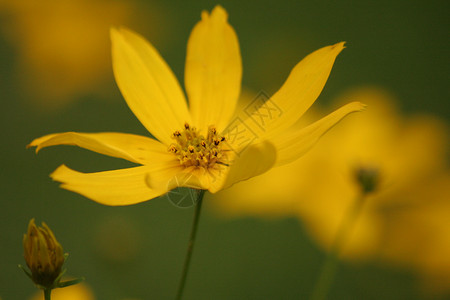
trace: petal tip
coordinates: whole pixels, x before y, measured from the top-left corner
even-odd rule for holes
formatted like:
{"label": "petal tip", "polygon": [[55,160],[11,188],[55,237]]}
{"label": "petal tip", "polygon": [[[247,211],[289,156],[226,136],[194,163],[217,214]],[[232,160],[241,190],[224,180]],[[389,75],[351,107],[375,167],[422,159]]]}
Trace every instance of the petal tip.
{"label": "petal tip", "polygon": [[220,5],[216,5],[210,13],[207,11],[206,10],[202,11],[201,16],[202,21],[206,21],[210,20],[214,22],[226,22],[228,18],[228,14],[224,8]]}
{"label": "petal tip", "polygon": [[204,21],[208,20],[209,16],[209,12],[205,10],[203,10],[201,14],[201,20]]}
{"label": "petal tip", "polygon": [[36,142],[36,139],[34,140],[28,144],[26,145],[26,149],[33,148],[31,147],[36,147],[35,150],[36,155],[42,147]]}
{"label": "petal tip", "polygon": [[137,34],[135,32],[131,30],[124,26],[111,26],[110,29],[110,34],[111,40],[124,39],[126,39],[127,35]]}
{"label": "petal tip", "polygon": [[355,110],[360,111],[365,111],[367,109],[368,105],[360,102],[354,102],[355,108]]}
{"label": "petal tip", "polygon": [[62,164],[52,172],[49,176],[53,181],[63,182],[61,177],[62,173],[66,171],[67,170],[71,170],[64,164]]}
{"label": "petal tip", "polygon": [[111,40],[113,40],[118,37],[119,33],[120,35],[119,31],[120,29],[118,27],[112,26],[110,28],[110,36]]}
{"label": "petal tip", "polygon": [[351,102],[343,106],[342,108],[346,108],[344,109],[347,110],[347,113],[360,112],[365,111],[367,107],[367,105],[358,101],[353,101],[355,102]]}
{"label": "petal tip", "polygon": [[344,41],[337,43],[331,46],[330,49],[333,51],[337,51],[335,52],[339,53],[344,49],[346,48],[345,44],[347,43]]}
{"label": "petal tip", "polygon": [[220,5],[216,5],[212,11],[211,14],[211,16],[213,19],[224,20],[226,21],[228,17],[228,14],[226,10]]}

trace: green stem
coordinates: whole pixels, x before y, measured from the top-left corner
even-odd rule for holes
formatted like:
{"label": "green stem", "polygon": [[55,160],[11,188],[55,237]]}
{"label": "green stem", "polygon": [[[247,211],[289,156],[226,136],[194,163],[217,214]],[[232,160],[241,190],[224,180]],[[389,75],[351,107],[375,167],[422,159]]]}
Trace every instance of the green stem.
{"label": "green stem", "polygon": [[52,289],[51,288],[48,288],[44,289],[44,299],[47,300],[51,300],[51,293]]}
{"label": "green stem", "polygon": [[177,293],[176,300],[180,300],[182,297],[187,276],[190,264],[192,254],[196,235],[201,209],[203,197],[205,193],[205,190],[198,190],[197,193],[198,193],[197,202],[194,214],[194,218],[191,231],[190,237],[186,254],[185,260],[181,277]]}
{"label": "green stem", "polygon": [[338,258],[343,245],[347,238],[360,212],[364,202],[364,195],[357,198],[349,209],[344,218],[339,226],[337,233],[330,250],[322,267],[321,272],[312,293],[311,300],[321,300],[325,299],[331,286],[337,270],[338,264]]}

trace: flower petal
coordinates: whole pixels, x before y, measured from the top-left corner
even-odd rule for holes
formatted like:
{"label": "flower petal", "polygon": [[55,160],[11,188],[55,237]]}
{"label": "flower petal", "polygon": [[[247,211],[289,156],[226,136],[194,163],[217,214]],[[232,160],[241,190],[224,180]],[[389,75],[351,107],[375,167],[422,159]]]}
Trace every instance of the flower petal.
{"label": "flower petal", "polygon": [[280,135],[270,140],[277,148],[277,159],[276,166],[282,165],[293,161],[300,157],[310,149],[319,139],[319,138],[335,125],[344,117],[350,113],[364,110],[366,106],[359,102],[352,102],[340,108],[321,119],[304,128]]}
{"label": "flower petal", "polygon": [[137,163],[146,165],[156,161],[168,161],[173,160],[173,155],[167,152],[167,147],[158,141],[150,138],[138,135],[111,132],[101,133],[87,133],[67,132],[65,133],[60,133],[47,135],[34,140],[26,147],[31,147],[36,146],[36,152],[45,147],[59,145],[75,145],[102,154],[125,159]]}
{"label": "flower petal", "polygon": [[220,190],[225,189],[240,181],[246,180],[253,177],[261,174],[269,170],[274,164],[276,160],[276,155],[277,155],[275,147],[268,140],[260,143],[251,145],[238,155],[236,155],[235,160],[231,163],[230,167],[223,167],[222,172],[218,172],[215,182],[213,179],[210,183],[209,191],[212,193],[218,192]]}
{"label": "flower petal", "polygon": [[344,42],[322,48],[308,55],[295,66],[284,84],[269,100],[268,105],[263,105],[254,113],[258,116],[270,115],[267,110],[269,105],[276,107],[279,112],[279,117],[266,118],[262,127],[261,135],[269,137],[280,134],[294,124],[315,101],[321,92],[328,78],[337,55],[344,49]]}
{"label": "flower petal", "polygon": [[176,78],[169,67],[154,47],[138,34],[123,28],[117,29],[111,28],[113,70],[116,81],[129,107],[140,121],[157,139],[166,144],[171,144],[170,136],[176,130],[182,128],[183,124],[190,121],[190,117],[185,98],[182,90]]}
{"label": "flower petal", "polygon": [[238,40],[233,28],[228,24],[226,11],[220,6],[216,6],[210,16],[207,11],[202,12],[202,19],[194,28],[188,40],[185,74],[185,84],[194,123],[199,129],[204,130],[210,125],[215,125],[220,132],[225,128],[233,114],[240,91],[242,72],[242,66]]}
{"label": "flower petal", "polygon": [[157,176],[164,176],[171,175],[165,180],[167,181],[173,176],[174,168],[172,172],[166,172],[173,169],[170,167],[163,169],[157,169],[146,166],[142,166],[124,169],[91,173],[83,173],[75,171],[61,164],[51,175],[52,179],[61,183],[62,188],[78,193],[92,200],[105,205],[117,206],[126,205],[131,205],[149,200],[159,196],[167,192],[167,184],[156,187],[150,188],[147,183],[146,177],[150,174]]}

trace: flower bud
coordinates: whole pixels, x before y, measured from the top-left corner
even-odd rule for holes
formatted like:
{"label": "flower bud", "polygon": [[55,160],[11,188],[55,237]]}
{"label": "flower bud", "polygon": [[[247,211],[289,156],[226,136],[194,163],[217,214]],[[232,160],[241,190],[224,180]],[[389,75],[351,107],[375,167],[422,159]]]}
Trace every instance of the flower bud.
{"label": "flower bud", "polygon": [[55,282],[60,275],[65,258],[62,247],[56,239],[53,233],[47,225],[42,221],[42,227],[36,227],[34,218],[29,222],[27,235],[25,233],[23,239],[24,253],[24,257],[27,265],[31,272],[31,277],[34,283],[44,288],[53,288],[57,282]]}

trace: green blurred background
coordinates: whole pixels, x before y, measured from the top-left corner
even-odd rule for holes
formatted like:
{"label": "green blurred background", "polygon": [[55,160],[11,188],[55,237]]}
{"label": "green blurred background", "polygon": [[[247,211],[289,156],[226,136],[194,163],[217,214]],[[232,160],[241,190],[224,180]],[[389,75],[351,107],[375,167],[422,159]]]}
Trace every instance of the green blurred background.
{"label": "green blurred background", "polygon": [[[95,74],[93,79],[65,90],[65,85],[69,85],[74,71],[57,61],[51,66],[51,60],[31,71],[32,76],[22,77],[30,60],[43,61],[24,53],[33,53],[35,44],[24,42],[27,28],[33,28],[30,34],[54,51],[47,32],[37,27],[23,25],[28,18],[38,18],[58,31],[68,27],[97,26],[88,15],[92,5],[85,1],[66,1],[80,6],[81,15],[73,17],[73,25],[66,17],[51,19],[44,14],[52,15],[52,1],[43,1],[48,6],[35,15],[18,17],[24,10],[1,0],[0,5],[0,51],[1,129],[0,280],[0,296],[3,300],[27,299],[36,289],[16,266],[23,261],[22,237],[30,218],[35,217],[37,222],[46,221],[70,256],[67,265],[69,275],[84,276],[98,299],[172,299],[175,294],[184,257],[193,214],[193,208],[179,209],[164,197],[129,207],[106,207],[59,188],[48,176],[62,162],[77,170],[88,172],[126,167],[129,163],[71,147],[57,147],[44,150],[36,156],[33,150],[24,148],[34,138],[49,133],[69,131],[93,132],[112,131],[142,134],[148,134],[128,108],[112,78],[112,71],[108,65],[100,72],[101,64],[91,71],[81,72],[79,78]],[[254,90],[264,90],[271,94],[281,85],[294,65],[307,54],[323,46],[347,40],[347,47],[339,57],[319,101],[325,104],[346,88],[362,85],[379,85],[399,96],[402,111],[431,113],[449,121],[450,117],[448,102],[449,1],[255,1],[222,1],[239,38],[244,68],[243,85]],[[223,219],[212,213],[206,201],[200,224],[198,238],[186,287],[185,299],[304,299],[309,295],[325,255],[305,234],[299,221],[293,218],[269,220],[249,218]],[[145,35],[160,52],[182,82],[187,38],[203,9],[210,10],[218,3],[209,1],[127,1],[127,14],[110,20],[104,16],[109,10],[95,7],[97,19],[105,19],[102,29],[107,43],[109,25],[127,25]],[[428,297],[419,291],[416,280],[412,274],[373,262],[362,265],[342,263],[328,299],[422,299]],[[87,37],[84,45],[100,53],[100,58],[110,60],[109,45],[98,47],[94,40]],[[57,69],[57,76],[40,77],[39,71],[48,72]],[[77,36],[69,33],[61,37],[69,42]],[[120,1],[92,1],[107,6]],[[41,84],[46,84],[46,89],[35,89]],[[35,79],[47,80],[43,83],[34,83]],[[450,295],[441,295],[442,299],[450,299]],[[26,6],[28,1],[17,1]],[[52,95],[52,88],[59,89]]]}

